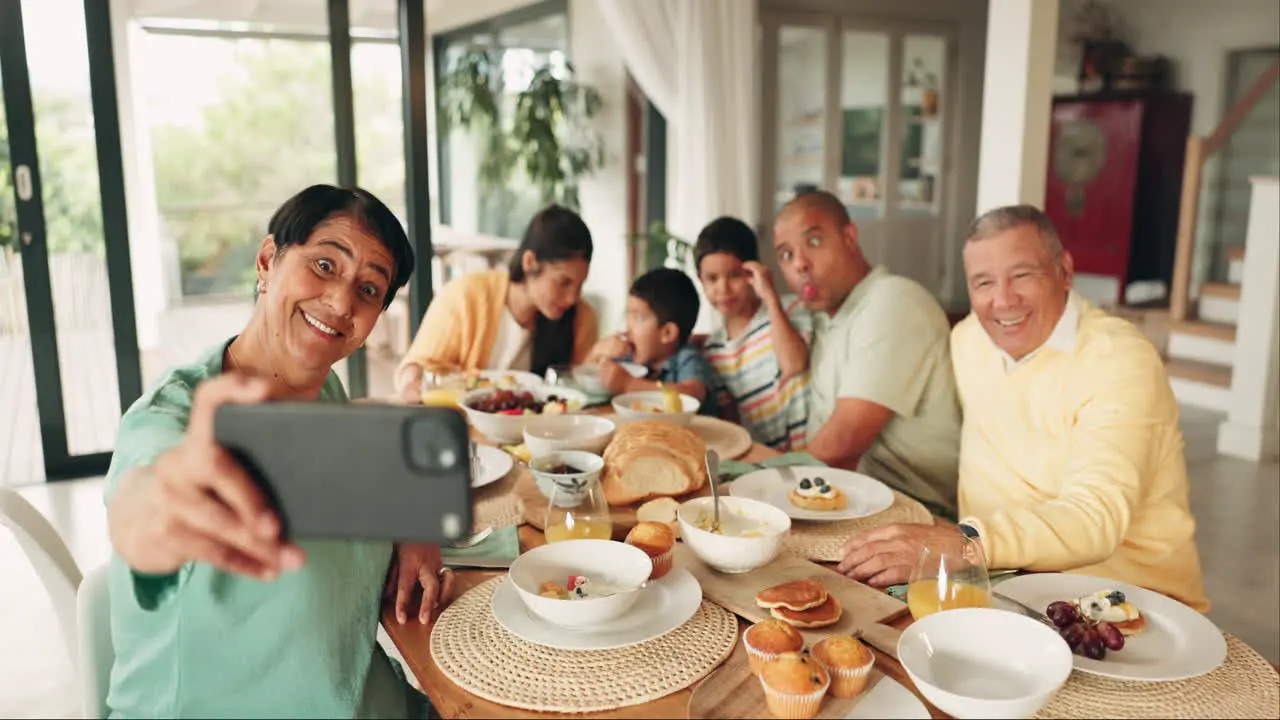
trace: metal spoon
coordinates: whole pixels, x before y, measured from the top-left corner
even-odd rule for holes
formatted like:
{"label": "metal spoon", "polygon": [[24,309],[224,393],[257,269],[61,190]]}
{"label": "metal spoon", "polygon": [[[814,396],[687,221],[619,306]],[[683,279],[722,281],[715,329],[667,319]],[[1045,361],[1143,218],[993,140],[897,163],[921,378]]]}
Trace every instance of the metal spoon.
{"label": "metal spoon", "polygon": [[710,532],[717,533],[720,531],[720,515],[718,482],[719,474],[719,455],[713,450],[708,448],[705,459],[707,472],[713,499],[713,521]]}
{"label": "metal spoon", "polygon": [[494,527],[490,526],[467,538],[449,544],[449,547],[455,549],[462,549],[472,547],[486,540],[494,531]]}

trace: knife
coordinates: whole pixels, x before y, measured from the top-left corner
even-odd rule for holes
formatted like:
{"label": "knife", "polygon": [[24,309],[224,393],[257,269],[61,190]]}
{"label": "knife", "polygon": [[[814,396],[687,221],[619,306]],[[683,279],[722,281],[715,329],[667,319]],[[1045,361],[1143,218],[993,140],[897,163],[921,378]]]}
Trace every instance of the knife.
{"label": "knife", "polygon": [[1057,629],[1056,625],[1043,613],[1001,593],[993,590],[991,594],[995,598],[1013,607],[1014,611],[1036,620],[1052,628]]}
{"label": "knife", "polygon": [[453,558],[445,557],[442,564],[447,567],[458,568],[506,569],[509,569],[513,561],[512,559],[504,558],[482,557],[459,557]]}

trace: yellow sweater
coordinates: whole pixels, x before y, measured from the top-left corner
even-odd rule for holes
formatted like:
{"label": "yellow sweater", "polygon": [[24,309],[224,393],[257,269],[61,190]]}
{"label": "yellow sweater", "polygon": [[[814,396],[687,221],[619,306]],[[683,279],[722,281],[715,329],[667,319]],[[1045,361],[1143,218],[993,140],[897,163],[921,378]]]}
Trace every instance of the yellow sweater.
{"label": "yellow sweater", "polygon": [[[420,365],[429,371],[448,372],[489,368],[490,356],[506,302],[507,293],[510,283],[507,269],[467,274],[455,279],[443,287],[430,304],[418,332],[401,363],[396,374],[411,362]],[[598,338],[597,320],[593,308],[584,300],[579,300],[575,318],[573,359],[575,363],[584,361]]]}
{"label": "yellow sweater", "polygon": [[958,491],[961,519],[979,530],[990,567],[1073,572],[1111,578],[1166,594],[1204,612],[1208,607],[1188,502],[1188,484],[1177,407],[1157,350],[1133,325],[1082,302],[1074,353],[1044,347],[1024,364],[1007,373],[1001,355],[973,315],[958,324],[952,334],[953,363],[964,414],[960,454]]}

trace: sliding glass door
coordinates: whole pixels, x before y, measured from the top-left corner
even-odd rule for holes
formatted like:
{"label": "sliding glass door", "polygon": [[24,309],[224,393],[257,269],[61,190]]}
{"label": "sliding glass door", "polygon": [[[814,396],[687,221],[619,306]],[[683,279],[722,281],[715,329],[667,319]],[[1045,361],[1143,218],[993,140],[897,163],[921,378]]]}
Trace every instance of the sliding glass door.
{"label": "sliding glass door", "polygon": [[0,161],[7,186],[0,221],[0,396],[0,472],[8,485],[103,471],[107,464],[121,410],[137,396],[140,387],[127,252],[111,253],[112,240],[126,242],[118,134],[109,42],[90,43],[86,35],[86,7],[77,0],[0,0],[0,71],[4,92],[4,136],[0,143]]}

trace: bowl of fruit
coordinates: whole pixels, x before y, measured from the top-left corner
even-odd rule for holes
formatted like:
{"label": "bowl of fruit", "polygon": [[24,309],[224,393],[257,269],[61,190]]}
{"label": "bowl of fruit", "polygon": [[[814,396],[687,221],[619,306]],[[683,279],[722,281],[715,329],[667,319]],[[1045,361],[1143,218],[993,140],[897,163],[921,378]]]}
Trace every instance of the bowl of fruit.
{"label": "bowl of fruit", "polygon": [[542,386],[515,390],[495,388],[475,390],[463,396],[461,405],[471,424],[476,430],[498,443],[513,444],[522,442],[525,427],[529,419],[545,415],[562,415],[580,411],[586,402],[586,396],[581,392],[567,388]]}
{"label": "bowl of fruit", "polygon": [[696,398],[682,394],[670,387],[664,387],[658,391],[648,391],[629,393],[617,396],[611,403],[621,423],[647,420],[659,420],[679,425],[688,425],[700,409],[701,403]]}

